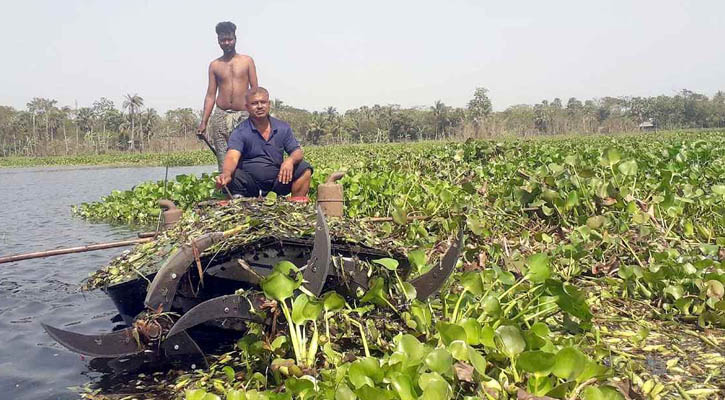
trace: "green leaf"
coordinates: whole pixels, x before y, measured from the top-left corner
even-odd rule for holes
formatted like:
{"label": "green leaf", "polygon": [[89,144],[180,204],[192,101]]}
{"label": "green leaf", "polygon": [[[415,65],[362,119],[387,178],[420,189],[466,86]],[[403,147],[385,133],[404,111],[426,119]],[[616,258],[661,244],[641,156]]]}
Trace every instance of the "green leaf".
{"label": "green leaf", "polygon": [[636,161],[632,160],[628,160],[618,165],[618,170],[624,175],[629,176],[633,176],[637,174],[638,167]]}
{"label": "green leaf", "polygon": [[391,271],[395,271],[398,268],[399,264],[397,260],[390,258],[383,258],[374,260],[372,261],[380,265]]}
{"label": "green leaf", "polygon": [[360,400],[384,400],[393,399],[395,396],[393,392],[389,390],[386,390],[366,385],[355,390],[355,394],[359,397]]}
{"label": "green leaf", "polygon": [[332,291],[324,294],[323,297],[323,305],[326,312],[341,310],[344,307],[346,303],[343,297],[336,292]]}
{"label": "green leaf", "polygon": [[502,325],[496,331],[496,337],[500,345],[500,350],[510,358],[514,358],[519,354],[524,351],[526,343],[520,331],[517,327],[510,325]]}
{"label": "green leaf", "polygon": [[278,301],[282,301],[292,296],[294,290],[300,287],[298,283],[278,271],[274,271],[263,279],[260,284],[264,293],[267,297]]}
{"label": "green leaf", "polygon": [[373,279],[372,284],[369,289],[361,299],[361,302],[366,303],[372,303],[381,306],[386,306],[387,304],[385,295],[384,290],[384,279],[381,277],[377,277]]}
{"label": "green leaf", "polygon": [[417,399],[413,389],[413,384],[410,378],[406,375],[401,373],[396,373],[391,379],[391,386],[399,396],[401,400],[413,400]]}
{"label": "green leaf", "polygon": [[415,299],[417,296],[417,291],[415,287],[409,282],[405,281],[403,282],[402,283],[402,288],[407,299]]}
{"label": "green leaf", "polygon": [[620,392],[613,388],[606,386],[597,387],[593,386],[588,386],[582,391],[581,396],[582,400],[624,400],[624,398]]}
{"label": "green leaf", "polygon": [[283,274],[288,275],[292,272],[298,272],[299,270],[294,264],[288,261],[282,261],[278,263],[273,267],[273,271],[277,271]]}
{"label": "green leaf", "polygon": [[301,293],[295,299],[292,305],[292,321],[296,324],[302,324],[306,319],[304,315],[304,309],[309,301],[308,295]]}
{"label": "green leaf", "polygon": [[420,249],[409,251],[408,256],[409,263],[418,271],[424,268],[426,264],[426,256],[425,251]]}
{"label": "green leaf", "polygon": [[233,382],[235,379],[235,373],[234,369],[230,366],[224,366],[222,369],[222,370],[226,377],[229,382]]}
{"label": "green leaf", "polygon": [[621,159],[621,155],[617,149],[611,147],[606,149],[605,149],[600,160],[603,166],[612,166],[618,163]]}
{"label": "green leaf", "polygon": [[711,189],[713,193],[715,193],[721,195],[725,195],[725,185],[713,185]]}
{"label": "green leaf", "polygon": [[378,383],[382,381],[384,374],[377,359],[372,357],[365,357],[352,363],[349,370],[349,378],[351,382],[356,388],[360,388],[365,385],[373,387]]}
{"label": "green leaf", "polygon": [[244,390],[231,389],[227,391],[226,396],[226,400],[247,400],[247,398]]}
{"label": "green leaf", "polygon": [[463,327],[459,325],[441,321],[436,324],[436,328],[440,335],[443,342],[447,345],[456,340],[460,340],[465,342],[467,338],[466,333]]}
{"label": "green leaf", "polygon": [[202,389],[198,389],[190,390],[187,389],[185,392],[185,400],[202,400],[207,393],[206,391]]}
{"label": "green leaf", "polygon": [[284,383],[285,388],[293,394],[298,395],[298,396],[306,392],[314,390],[314,384],[310,379],[302,378],[291,377],[286,379]]}
{"label": "green leaf", "polygon": [[542,322],[536,322],[531,326],[530,331],[540,338],[546,339],[549,337],[550,333],[549,326]]}
{"label": "green leaf", "polygon": [[574,380],[581,374],[586,366],[588,359],[582,352],[575,348],[571,347],[567,347],[560,350],[556,355],[554,359],[554,365],[551,372],[558,377],[565,380]]}
{"label": "green leaf", "polygon": [[462,340],[457,340],[450,343],[447,347],[453,358],[459,361],[468,361],[468,345]]}
{"label": "green leaf", "polygon": [[425,346],[414,336],[409,334],[406,334],[399,337],[397,342],[396,351],[406,355],[409,363],[409,365],[416,365],[422,361],[426,354]]}
{"label": "green leaf", "polygon": [[537,253],[527,258],[526,263],[529,269],[527,276],[528,276],[529,280],[535,283],[541,283],[550,277],[551,273],[549,264],[549,260],[548,256],[542,253]]}
{"label": "green leaf", "polygon": [[425,361],[426,366],[431,370],[438,373],[443,374],[449,371],[452,366],[453,361],[452,357],[450,353],[447,349],[443,348],[439,348],[432,351],[426,356]]}
{"label": "green leaf", "polygon": [[403,209],[399,207],[395,207],[392,212],[392,217],[394,222],[399,225],[406,225],[408,216],[404,209]]}
{"label": "green leaf", "polygon": [[725,288],[723,284],[719,281],[715,280],[709,280],[706,284],[706,294],[709,298],[713,298],[718,300],[722,299],[725,294]]}
{"label": "green leaf", "polygon": [[496,347],[495,342],[495,333],[493,329],[490,325],[486,325],[482,327],[479,335],[480,343],[484,345],[485,347],[494,348]]}
{"label": "green leaf", "polygon": [[469,361],[476,371],[480,374],[485,376],[486,366],[486,359],[477,350],[470,346],[468,346],[468,357]]}
{"label": "green leaf", "polygon": [[490,294],[483,299],[482,304],[484,313],[489,317],[496,318],[500,315],[501,311],[500,303],[498,299],[495,295]]}
{"label": "green leaf", "polygon": [[426,304],[421,302],[417,300],[414,300],[410,307],[410,311],[415,321],[418,325],[424,331],[430,328],[432,323],[432,316],[430,310]]}
{"label": "green leaf", "polygon": [[567,199],[564,207],[566,210],[570,210],[579,204],[579,197],[577,192],[576,191],[572,191],[568,193]]}
{"label": "green leaf", "polygon": [[475,271],[468,271],[463,274],[460,279],[460,283],[466,291],[470,292],[476,296],[482,295],[483,291],[483,282],[481,278],[481,274]]}
{"label": "green leaf", "polygon": [[554,365],[555,359],[555,354],[539,351],[527,351],[522,353],[521,353],[517,361],[518,367],[527,372],[533,373],[544,376],[549,374],[550,371]]}
{"label": "green leaf", "polygon": [[481,324],[474,318],[468,318],[460,322],[462,327],[463,327],[466,334],[466,343],[470,345],[478,345],[480,342],[480,338]]}
{"label": "green leaf", "polygon": [[449,386],[447,382],[442,378],[438,379],[428,379],[424,388],[421,386],[423,389],[423,393],[419,399],[422,400],[447,400],[450,398],[449,393]]}
{"label": "green leaf", "polygon": [[356,400],[357,398],[354,392],[350,389],[348,385],[344,383],[340,383],[337,387],[335,394],[334,400]]}

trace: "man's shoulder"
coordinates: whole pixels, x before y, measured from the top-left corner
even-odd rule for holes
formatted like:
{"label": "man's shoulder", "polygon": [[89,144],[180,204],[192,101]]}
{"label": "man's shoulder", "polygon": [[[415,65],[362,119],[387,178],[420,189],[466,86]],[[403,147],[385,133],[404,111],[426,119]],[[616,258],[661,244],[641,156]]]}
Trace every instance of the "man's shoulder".
{"label": "man's shoulder", "polygon": [[275,118],[271,116],[269,116],[270,121],[276,129],[288,130],[291,131],[291,126],[286,122],[280,119]]}
{"label": "man's shoulder", "polygon": [[252,132],[249,121],[249,119],[248,119],[241,121],[237,126],[232,132],[232,134],[236,134],[242,136],[246,135]]}

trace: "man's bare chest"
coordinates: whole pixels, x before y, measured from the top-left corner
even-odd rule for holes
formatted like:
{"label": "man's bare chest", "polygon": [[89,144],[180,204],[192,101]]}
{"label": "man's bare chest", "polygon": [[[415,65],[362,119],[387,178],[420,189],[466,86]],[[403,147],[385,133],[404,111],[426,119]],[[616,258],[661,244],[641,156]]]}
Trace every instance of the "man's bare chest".
{"label": "man's bare chest", "polygon": [[248,73],[248,67],[246,63],[239,61],[241,62],[235,62],[221,63],[215,66],[214,73],[216,78],[219,83],[222,83],[231,80],[246,80]]}

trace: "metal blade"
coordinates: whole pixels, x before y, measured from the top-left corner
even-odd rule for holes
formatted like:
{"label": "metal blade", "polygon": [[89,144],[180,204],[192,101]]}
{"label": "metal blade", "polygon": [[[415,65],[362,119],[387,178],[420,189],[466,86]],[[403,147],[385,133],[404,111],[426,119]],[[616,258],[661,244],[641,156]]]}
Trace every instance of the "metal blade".
{"label": "metal blade", "polygon": [[256,308],[260,306],[259,299],[252,300],[252,305],[248,299],[238,295],[227,295],[214,298],[201,303],[194,307],[182,316],[171,328],[167,334],[167,339],[177,334],[190,328],[205,322],[219,319],[230,318],[246,319],[252,321],[260,321],[250,313],[253,304]]}
{"label": "metal blade", "polygon": [[162,343],[162,347],[167,358],[173,365],[187,369],[208,368],[208,364],[203,352],[195,341],[184,331],[171,337],[167,337]]}
{"label": "metal blade", "polygon": [[43,327],[50,336],[60,344],[70,350],[75,352],[94,357],[117,357],[129,355],[141,352],[143,349],[136,340],[134,336],[133,328],[128,328],[111,333],[95,335],[85,335],[60,329],[41,323]]}
{"label": "metal blade", "polygon": [[194,246],[200,254],[207,248],[223,239],[223,232],[212,232],[199,237],[184,245],[169,256],[160,269],[149,286],[144,303],[149,309],[166,312],[170,310],[172,304],[182,276],[186,273],[194,261]]}
{"label": "metal blade", "polygon": [[305,288],[315,295],[319,296],[327,279],[331,258],[331,242],[328,225],[319,204],[317,207],[317,220],[312,253],[306,269],[303,274]]}
{"label": "metal blade", "polygon": [[463,243],[463,229],[461,229],[456,240],[444,255],[440,265],[434,268],[409,282],[415,287],[417,295],[417,299],[422,301],[432,294],[436,293],[443,285],[453,271],[458,260]]}

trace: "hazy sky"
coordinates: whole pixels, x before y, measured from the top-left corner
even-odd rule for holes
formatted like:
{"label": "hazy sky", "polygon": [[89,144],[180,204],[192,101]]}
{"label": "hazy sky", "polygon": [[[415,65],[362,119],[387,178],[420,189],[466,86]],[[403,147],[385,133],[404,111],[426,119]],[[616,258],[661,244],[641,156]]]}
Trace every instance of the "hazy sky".
{"label": "hazy sky", "polygon": [[122,1],[6,1],[0,9],[0,104],[21,108],[33,97],[55,98],[63,105],[87,106],[104,95],[120,105],[124,93],[137,93],[145,99],[145,105],[163,112],[176,107],[202,108],[209,61],[221,54],[214,30],[215,23],[227,19],[237,23],[238,50],[255,58],[260,84],[285,103],[315,111],[333,105],[340,111],[364,105],[397,104],[404,106],[430,106],[437,99],[454,106],[465,106],[477,86],[488,87],[496,111],[513,104],[576,96],[581,99],[604,96],[673,94],[684,87],[708,95],[725,88],[725,0],[522,1],[396,1],[392,0],[342,1]]}

